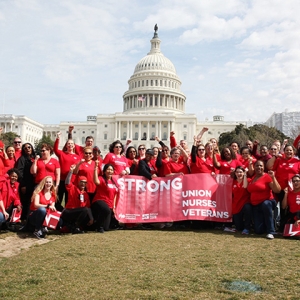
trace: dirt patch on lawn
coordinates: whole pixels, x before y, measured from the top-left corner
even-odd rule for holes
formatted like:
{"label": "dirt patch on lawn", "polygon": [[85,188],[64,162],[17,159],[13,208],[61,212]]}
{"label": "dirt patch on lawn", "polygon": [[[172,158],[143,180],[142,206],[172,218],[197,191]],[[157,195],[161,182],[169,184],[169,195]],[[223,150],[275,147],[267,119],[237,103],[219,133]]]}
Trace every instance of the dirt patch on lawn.
{"label": "dirt patch on lawn", "polygon": [[30,235],[15,235],[13,236],[9,236],[2,239],[0,239],[0,257],[9,257],[17,255],[22,251],[27,251],[31,246],[35,245],[39,245],[47,243],[52,240],[46,239],[42,239],[38,240],[38,239]]}

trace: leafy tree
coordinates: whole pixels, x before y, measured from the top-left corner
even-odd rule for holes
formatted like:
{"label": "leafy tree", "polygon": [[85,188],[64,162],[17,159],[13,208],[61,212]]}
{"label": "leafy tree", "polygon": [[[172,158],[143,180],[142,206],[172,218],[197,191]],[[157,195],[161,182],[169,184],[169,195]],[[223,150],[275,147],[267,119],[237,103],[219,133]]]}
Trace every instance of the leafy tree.
{"label": "leafy tree", "polygon": [[41,148],[42,144],[47,144],[52,146],[53,148],[54,142],[51,138],[50,135],[47,135],[47,137],[44,133],[42,137],[42,138],[34,143],[35,150],[36,154],[41,155]]}
{"label": "leafy tree", "polygon": [[220,148],[227,146],[234,141],[238,143],[241,146],[245,145],[245,142],[248,140],[254,141],[255,140],[259,140],[260,144],[264,144],[270,147],[274,140],[278,140],[282,142],[285,139],[289,139],[289,143],[292,143],[293,140],[288,137],[274,127],[269,127],[265,125],[261,124],[257,124],[248,128],[246,128],[243,124],[239,124],[233,131],[229,132],[222,133],[219,138],[219,144]]}
{"label": "leafy tree", "polygon": [[8,132],[6,133],[5,133],[1,135],[1,139],[6,146],[12,146],[13,144],[13,142],[16,136],[17,137],[19,136],[16,133],[12,132]]}

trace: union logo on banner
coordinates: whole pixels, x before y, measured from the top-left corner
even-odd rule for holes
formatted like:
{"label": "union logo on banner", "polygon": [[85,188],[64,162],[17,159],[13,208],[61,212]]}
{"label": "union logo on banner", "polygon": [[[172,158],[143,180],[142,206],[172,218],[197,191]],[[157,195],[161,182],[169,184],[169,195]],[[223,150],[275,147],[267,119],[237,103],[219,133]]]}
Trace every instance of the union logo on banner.
{"label": "union logo on banner", "polygon": [[300,236],[300,226],[296,226],[293,224],[286,224],[284,228],[283,236]]}
{"label": "union logo on banner", "polygon": [[56,229],[58,223],[60,219],[61,213],[62,212],[56,211],[52,211],[48,210],[47,215],[45,217],[43,224],[43,226],[47,227],[51,229]]}
{"label": "union logo on banner", "polygon": [[22,210],[18,211],[17,208],[14,208],[12,212],[11,218],[10,221],[11,223],[15,223],[20,221]]}

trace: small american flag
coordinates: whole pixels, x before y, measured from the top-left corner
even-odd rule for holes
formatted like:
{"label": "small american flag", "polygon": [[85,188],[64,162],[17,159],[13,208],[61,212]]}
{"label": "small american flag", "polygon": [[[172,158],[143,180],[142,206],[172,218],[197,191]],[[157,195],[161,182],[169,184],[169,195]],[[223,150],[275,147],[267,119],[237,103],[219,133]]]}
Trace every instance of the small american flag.
{"label": "small american flag", "polygon": [[138,101],[145,101],[145,97],[143,96],[139,96],[138,99]]}

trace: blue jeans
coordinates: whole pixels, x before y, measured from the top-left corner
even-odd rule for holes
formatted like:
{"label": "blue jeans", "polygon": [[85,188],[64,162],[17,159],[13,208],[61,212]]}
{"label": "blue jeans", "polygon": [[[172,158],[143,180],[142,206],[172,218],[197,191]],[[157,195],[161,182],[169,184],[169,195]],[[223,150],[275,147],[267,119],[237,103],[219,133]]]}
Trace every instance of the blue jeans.
{"label": "blue jeans", "polygon": [[273,212],[277,204],[277,202],[273,199],[271,200],[266,200],[261,203],[257,205],[252,206],[254,223],[254,229],[255,233],[260,234],[265,233],[269,234],[273,234],[275,231],[274,227]]}
{"label": "blue jeans", "polygon": [[6,220],[4,215],[1,211],[0,214],[0,230],[3,222],[4,223]]}
{"label": "blue jeans", "polygon": [[36,210],[31,212],[28,217],[28,222],[35,227],[36,230],[40,230],[44,221],[46,214],[47,213],[46,208],[42,207],[43,208],[39,208]]}
{"label": "blue jeans", "polygon": [[250,203],[246,203],[238,214],[233,214],[233,222],[235,226],[238,231],[242,231],[244,229],[250,230],[250,228],[252,217],[252,207]]}

